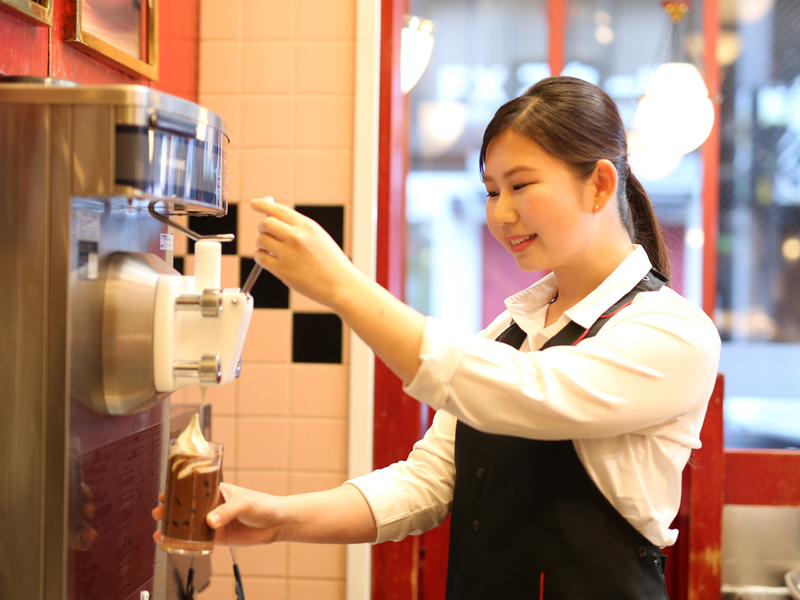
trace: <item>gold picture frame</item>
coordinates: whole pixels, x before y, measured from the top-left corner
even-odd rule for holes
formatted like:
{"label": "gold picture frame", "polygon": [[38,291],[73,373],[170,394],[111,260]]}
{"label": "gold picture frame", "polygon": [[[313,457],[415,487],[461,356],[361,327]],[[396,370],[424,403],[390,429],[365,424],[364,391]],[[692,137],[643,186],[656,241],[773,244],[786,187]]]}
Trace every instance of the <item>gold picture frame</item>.
{"label": "gold picture frame", "polygon": [[[151,80],[158,80],[158,0],[67,0],[64,4],[64,42],[108,63],[132,75],[142,75]],[[107,23],[102,22],[102,17],[115,17],[115,11],[132,11],[132,7],[140,12],[139,23],[133,22],[120,12],[121,18],[110,18]],[[122,23],[130,30],[119,33],[113,28]],[[102,12],[94,8],[102,8]]]}
{"label": "gold picture frame", "polygon": [[52,26],[53,20],[53,0],[0,0],[0,8],[16,15],[26,20],[35,24],[42,24]]}

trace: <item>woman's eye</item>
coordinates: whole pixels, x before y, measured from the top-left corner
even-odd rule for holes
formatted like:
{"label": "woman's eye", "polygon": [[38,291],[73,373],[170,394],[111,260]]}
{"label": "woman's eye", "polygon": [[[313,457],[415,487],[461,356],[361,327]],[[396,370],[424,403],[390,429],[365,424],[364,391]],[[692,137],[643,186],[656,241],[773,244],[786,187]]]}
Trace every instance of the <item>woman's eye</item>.
{"label": "woman's eye", "polygon": [[498,196],[499,194],[498,192],[494,191],[487,191],[487,196],[488,198],[492,198]]}
{"label": "woman's eye", "polygon": [[513,186],[514,191],[518,191],[524,188],[529,185],[532,185],[529,183],[520,183],[522,184],[517,184]]}

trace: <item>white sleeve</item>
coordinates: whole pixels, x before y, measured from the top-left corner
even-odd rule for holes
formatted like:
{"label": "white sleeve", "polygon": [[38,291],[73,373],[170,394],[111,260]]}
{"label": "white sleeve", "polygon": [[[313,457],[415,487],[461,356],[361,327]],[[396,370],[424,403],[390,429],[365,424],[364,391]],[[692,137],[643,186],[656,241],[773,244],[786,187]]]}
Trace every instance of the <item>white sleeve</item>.
{"label": "white sleeve", "polygon": [[478,337],[455,334],[433,319],[427,319],[423,340],[420,369],[404,391],[438,410],[442,409],[474,428],[489,433],[547,440],[600,438],[642,431],[675,420],[708,400],[706,390],[712,389],[718,366],[720,341],[716,327],[700,309],[670,291],[664,295],[659,292],[645,294],[612,318],[597,335],[574,346],[558,346],[535,352],[519,351],[507,345]]}
{"label": "white sleeve", "polygon": [[370,506],[378,528],[376,543],[387,541],[400,541],[408,535],[420,534],[441,524],[449,513],[452,501],[455,475],[454,444],[456,421],[452,416],[444,412],[437,412],[429,429],[423,438],[415,444],[407,459],[371,473],[348,481],[360,490]]}

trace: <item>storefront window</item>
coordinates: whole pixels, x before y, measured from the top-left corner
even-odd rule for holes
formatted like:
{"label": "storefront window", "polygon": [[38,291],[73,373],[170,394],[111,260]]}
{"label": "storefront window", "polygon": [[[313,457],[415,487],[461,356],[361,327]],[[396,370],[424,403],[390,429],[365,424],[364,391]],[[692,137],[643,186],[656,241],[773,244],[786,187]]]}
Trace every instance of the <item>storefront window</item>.
{"label": "storefront window", "polygon": [[720,173],[719,272],[716,321],[724,342],[720,369],[726,376],[725,410],[726,445],[733,447],[783,448],[800,446],[800,340],[800,183],[800,38],[796,35],[800,24],[800,5],[789,0],[727,1],[723,5],[720,59],[723,69],[721,102],[722,120]]}
{"label": "storefront window", "polygon": [[[725,376],[726,446],[733,447],[800,447],[800,284],[800,36],[800,4],[791,0],[722,0],[718,56],[722,77],[720,126],[718,280],[715,319],[724,342],[720,370]],[[477,332],[503,309],[502,299],[534,282],[541,274],[523,274],[485,228],[485,192],[478,175],[477,156],[484,128],[498,106],[548,74],[548,2],[515,0],[463,2],[459,0],[413,0],[411,12],[434,22],[436,42],[429,66],[409,97],[410,166],[406,184],[408,232],[407,301],[418,310]],[[680,24],[678,47],[672,44],[674,30],[660,2],[575,0],[566,3],[565,74],[583,78],[604,88],[619,105],[628,130],[631,168],[651,195],[670,250],[673,288],[699,305],[703,305],[703,166],[700,150],[672,157],[643,143],[637,127],[636,108],[651,73],[660,62],[687,61],[703,69],[702,2],[696,2]]]}

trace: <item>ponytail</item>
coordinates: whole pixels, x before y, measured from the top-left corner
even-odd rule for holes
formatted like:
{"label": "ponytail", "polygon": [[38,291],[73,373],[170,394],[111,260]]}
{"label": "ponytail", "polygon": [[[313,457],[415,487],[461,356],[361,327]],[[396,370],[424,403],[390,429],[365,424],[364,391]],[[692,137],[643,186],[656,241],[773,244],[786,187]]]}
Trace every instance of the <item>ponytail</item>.
{"label": "ponytail", "polygon": [[[633,243],[641,245],[645,250],[653,267],[668,278],[670,274],[670,262],[667,247],[655,214],[651,200],[639,180],[630,171],[630,167],[625,167],[625,196],[627,200],[621,199],[620,203],[622,210],[623,220]],[[624,210],[627,204],[628,211]]]}

